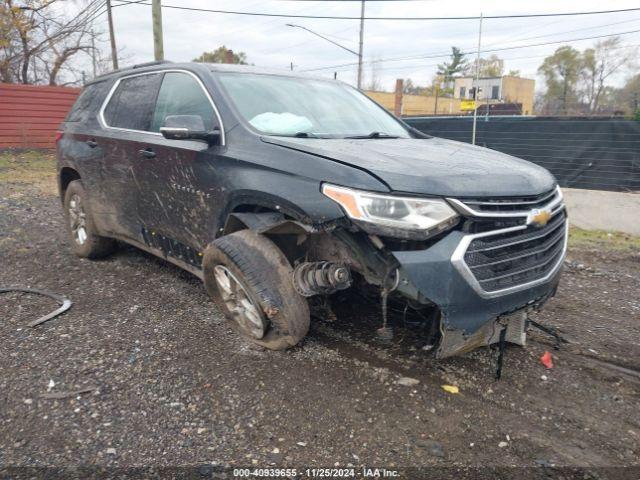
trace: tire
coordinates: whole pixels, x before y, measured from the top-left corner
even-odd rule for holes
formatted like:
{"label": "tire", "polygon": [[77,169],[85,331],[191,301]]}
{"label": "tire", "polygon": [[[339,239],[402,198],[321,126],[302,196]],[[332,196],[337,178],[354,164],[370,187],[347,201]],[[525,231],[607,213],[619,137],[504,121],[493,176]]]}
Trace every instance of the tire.
{"label": "tire", "polygon": [[87,195],[80,180],[76,180],[69,183],[64,196],[64,211],[66,222],[66,227],[73,252],[77,257],[95,259],[105,257],[114,251],[116,247],[116,242],[109,238],[103,237],[97,234],[97,230],[91,214]]}
{"label": "tire", "polygon": [[[203,260],[204,281],[207,292],[222,309],[236,331],[249,340],[268,349],[281,350],[294,346],[300,342],[308,332],[310,321],[310,315],[307,300],[295,291],[292,282],[292,269],[287,259],[277,246],[266,237],[250,230],[242,230],[217,239],[204,251]],[[244,315],[238,311],[246,311],[236,305],[241,304],[246,305],[254,303],[247,311],[253,312],[254,306],[259,312],[263,327],[261,336],[258,322],[252,321],[248,329],[246,317],[256,321],[255,315]],[[244,293],[237,287],[235,295],[229,295],[227,289],[228,285],[223,285],[226,278],[235,281],[244,289]]]}

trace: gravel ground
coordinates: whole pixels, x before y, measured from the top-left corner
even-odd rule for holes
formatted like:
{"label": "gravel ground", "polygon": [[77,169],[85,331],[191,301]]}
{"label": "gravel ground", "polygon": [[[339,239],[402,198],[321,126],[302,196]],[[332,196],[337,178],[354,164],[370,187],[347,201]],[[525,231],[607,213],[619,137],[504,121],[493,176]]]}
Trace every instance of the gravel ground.
{"label": "gravel ground", "polygon": [[[88,261],[72,256],[66,244],[59,201],[49,189],[10,178],[0,176],[0,286],[29,286],[64,294],[74,301],[71,311],[34,329],[25,324],[56,307],[51,300],[17,292],[0,295],[0,476],[19,476],[14,467],[101,467],[108,468],[196,466],[200,475],[209,475],[208,466],[281,467],[374,467],[399,468],[405,478],[420,478],[429,471],[440,476],[477,477],[479,468],[490,467],[503,478],[571,476],[570,468],[581,467],[580,478],[640,478],[640,254],[636,243],[621,249],[574,247],[570,252],[560,291],[536,320],[557,328],[572,342],[556,351],[550,337],[532,330],[527,347],[508,347],[502,381],[493,379],[495,352],[485,348],[459,358],[436,361],[409,340],[417,335],[410,326],[398,326],[394,344],[379,344],[371,334],[379,321],[375,307],[353,296],[345,296],[336,307],[337,319],[314,321],[310,334],[300,347],[284,352],[271,352],[252,346],[234,334],[195,277],[128,246],[104,261]],[[547,371],[538,359],[547,349],[553,352],[555,368]],[[84,390],[89,392],[48,399],[46,394]],[[457,385],[459,394],[447,393],[441,385]]]}

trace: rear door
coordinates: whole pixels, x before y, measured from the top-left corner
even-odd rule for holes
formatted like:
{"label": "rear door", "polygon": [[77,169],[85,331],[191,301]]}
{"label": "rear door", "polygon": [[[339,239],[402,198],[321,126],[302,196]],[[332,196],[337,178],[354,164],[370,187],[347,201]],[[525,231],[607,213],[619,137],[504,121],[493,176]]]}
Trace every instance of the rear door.
{"label": "rear door", "polygon": [[[153,232],[154,239],[146,238],[147,243],[161,239],[164,243],[163,250],[191,263],[193,254],[201,251],[207,238],[214,234],[205,230],[211,223],[210,219],[217,217],[217,208],[214,201],[214,193],[216,184],[215,161],[222,147],[208,145],[205,141],[187,140],[168,140],[161,136],[149,136],[138,147],[141,151],[148,152],[148,156],[139,158],[134,167],[135,177],[138,183],[137,196],[137,215],[148,235]],[[151,124],[151,132],[158,133],[166,117],[172,115],[199,115],[208,131],[222,126],[211,99],[196,75],[186,71],[169,71],[164,74]]]}
{"label": "rear door", "polygon": [[101,171],[104,160],[104,154],[103,145],[95,141],[100,137],[102,129],[97,115],[109,89],[109,82],[98,82],[86,86],[76,101],[61,127],[64,134],[57,144],[59,158],[61,167],[68,166],[77,170],[80,174],[85,189],[89,196],[92,212],[100,225],[101,205],[99,191],[101,187]]}
{"label": "rear door", "polygon": [[136,202],[140,185],[135,176],[137,163],[144,160],[140,144],[160,136],[158,132],[151,132],[151,123],[156,99],[162,78],[162,72],[151,72],[123,77],[116,82],[100,113],[101,120],[103,124],[103,137],[97,140],[104,153],[101,196],[104,207],[107,211],[107,229],[111,234],[140,240],[140,222],[136,215]]}

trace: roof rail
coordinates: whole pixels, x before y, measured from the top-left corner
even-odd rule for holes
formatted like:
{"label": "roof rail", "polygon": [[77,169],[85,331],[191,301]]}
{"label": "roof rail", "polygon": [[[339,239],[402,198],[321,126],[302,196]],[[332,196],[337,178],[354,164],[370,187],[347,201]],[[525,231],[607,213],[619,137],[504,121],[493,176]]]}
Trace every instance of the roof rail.
{"label": "roof rail", "polygon": [[85,85],[88,85],[97,81],[99,81],[114,74],[120,73],[129,70],[143,68],[149,66],[165,64],[170,63],[174,63],[170,61],[165,60],[161,61],[155,61],[138,64],[132,66],[128,66],[111,71],[97,76],[93,79],[87,82]]}
{"label": "roof rail", "polygon": [[127,68],[136,69],[155,65],[159,65],[169,63],[173,63],[173,62],[166,60],[162,60],[160,61],[154,61],[137,64],[136,64],[131,67]]}

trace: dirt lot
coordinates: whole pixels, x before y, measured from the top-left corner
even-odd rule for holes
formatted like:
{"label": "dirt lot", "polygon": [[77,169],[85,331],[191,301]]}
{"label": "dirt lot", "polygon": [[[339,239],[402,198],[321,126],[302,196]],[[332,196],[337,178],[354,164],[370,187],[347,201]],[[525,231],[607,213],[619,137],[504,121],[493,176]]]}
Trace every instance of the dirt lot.
{"label": "dirt lot", "polygon": [[[409,326],[397,325],[394,344],[380,344],[371,333],[380,324],[377,307],[353,296],[343,299],[334,321],[316,319],[304,344],[287,352],[270,352],[254,347],[235,336],[196,278],[162,261],[127,246],[105,261],[80,260],[71,255],[66,243],[60,205],[52,184],[53,166],[39,154],[12,155],[0,155],[0,286],[30,286],[65,294],[75,302],[70,312],[36,328],[28,328],[26,323],[55,307],[50,300],[18,293],[0,294],[0,470],[15,467],[193,467],[204,478],[221,467],[357,467],[399,468],[403,478],[477,477],[477,468],[489,467],[501,478],[576,476],[583,478],[640,478],[640,240],[632,238],[575,232],[559,293],[535,319],[558,329],[572,343],[555,351],[551,337],[532,330],[527,347],[508,347],[502,381],[493,379],[495,352],[486,348],[460,358],[437,361],[408,340],[418,334]],[[94,391],[62,399],[42,398],[43,393],[75,391],[90,386]],[[546,349],[553,352],[556,367],[548,371],[538,360]],[[397,383],[402,376],[420,380],[416,386]],[[459,386],[459,394],[447,393],[441,385]],[[25,473],[6,469],[5,476]],[[588,468],[578,473],[566,467]]]}

